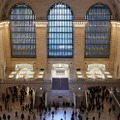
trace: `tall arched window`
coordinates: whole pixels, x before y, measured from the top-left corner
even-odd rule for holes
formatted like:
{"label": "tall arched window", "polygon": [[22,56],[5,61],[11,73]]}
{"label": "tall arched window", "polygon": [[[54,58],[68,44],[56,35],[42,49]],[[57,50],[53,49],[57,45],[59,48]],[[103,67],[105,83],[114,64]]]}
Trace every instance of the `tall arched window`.
{"label": "tall arched window", "polygon": [[86,37],[85,50],[86,48],[85,53],[85,57],[92,58],[108,58],[110,54],[110,33],[111,29],[110,28],[111,12],[109,8],[105,5],[101,3],[102,4],[97,4],[91,7],[88,11],[86,17],[87,22],[86,27]]}
{"label": "tall arched window", "polygon": [[17,4],[12,8],[10,12],[11,26],[11,54],[13,58],[18,58],[16,57],[25,58],[32,58],[36,57],[36,35],[35,30],[34,21],[36,18],[36,17],[33,12],[31,8],[27,5],[23,3],[18,3],[20,4]]}
{"label": "tall arched window", "polygon": [[48,28],[48,57],[51,58],[69,58],[73,57],[73,15],[72,11],[69,6],[63,3],[58,3],[56,4],[49,9],[48,18],[49,25]]}

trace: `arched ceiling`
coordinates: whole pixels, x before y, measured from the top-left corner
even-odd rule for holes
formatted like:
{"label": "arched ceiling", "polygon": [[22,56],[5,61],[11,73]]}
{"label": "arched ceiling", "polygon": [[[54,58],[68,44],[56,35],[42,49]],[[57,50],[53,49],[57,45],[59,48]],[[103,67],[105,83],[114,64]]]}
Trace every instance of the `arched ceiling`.
{"label": "arched ceiling", "polygon": [[[9,5],[13,0],[0,0],[0,13],[3,13],[1,14],[0,15],[1,20],[2,19],[6,19],[7,18],[6,15],[6,11]],[[120,0],[108,0],[111,4],[113,7],[115,15],[114,14],[114,19],[116,19],[120,20],[120,14],[119,16],[120,8]]]}
{"label": "arched ceiling", "polygon": [[120,4],[120,0],[109,0],[114,10],[115,16],[114,14],[115,18],[115,19],[119,20],[120,18],[119,12],[120,10],[120,6],[119,8]]}
{"label": "arched ceiling", "polygon": [[3,11],[1,13],[3,14],[0,14],[0,18],[3,19],[7,18],[6,17],[6,12],[7,8],[12,0],[0,0],[0,11]]}

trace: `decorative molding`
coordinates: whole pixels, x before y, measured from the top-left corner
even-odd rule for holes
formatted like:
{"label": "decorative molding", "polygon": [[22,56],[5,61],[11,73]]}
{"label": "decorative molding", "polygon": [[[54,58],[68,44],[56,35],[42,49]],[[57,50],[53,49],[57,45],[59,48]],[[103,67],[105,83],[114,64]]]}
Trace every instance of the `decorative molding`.
{"label": "decorative molding", "polygon": [[113,27],[115,27],[120,28],[120,21],[111,21],[112,28]]}
{"label": "decorative molding", "polygon": [[82,22],[72,22],[74,23],[74,27],[85,27],[86,23],[85,21],[80,21]]}
{"label": "decorative molding", "polygon": [[47,27],[48,23],[49,22],[42,22],[36,21],[35,24],[36,27]]}
{"label": "decorative molding", "polygon": [[9,25],[10,21],[1,21],[0,24],[0,28],[5,27]]}

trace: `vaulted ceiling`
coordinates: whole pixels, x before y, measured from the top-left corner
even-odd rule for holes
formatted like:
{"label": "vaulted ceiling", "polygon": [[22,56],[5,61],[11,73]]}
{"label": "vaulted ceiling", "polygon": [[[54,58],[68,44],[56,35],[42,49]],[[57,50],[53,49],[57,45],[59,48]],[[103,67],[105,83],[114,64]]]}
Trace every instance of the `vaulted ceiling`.
{"label": "vaulted ceiling", "polygon": [[12,0],[0,0],[0,10],[1,12],[0,13],[2,13],[0,16],[1,19],[5,19],[6,17],[6,12],[7,8]]}
{"label": "vaulted ceiling", "polygon": [[[0,13],[3,13],[1,14],[0,15],[0,19],[7,19],[6,12],[7,9],[9,5],[13,0],[0,0]],[[120,13],[119,15],[120,11],[120,0],[108,0],[111,4],[113,6],[114,12],[115,16],[114,14],[115,19],[116,19],[120,20]]]}

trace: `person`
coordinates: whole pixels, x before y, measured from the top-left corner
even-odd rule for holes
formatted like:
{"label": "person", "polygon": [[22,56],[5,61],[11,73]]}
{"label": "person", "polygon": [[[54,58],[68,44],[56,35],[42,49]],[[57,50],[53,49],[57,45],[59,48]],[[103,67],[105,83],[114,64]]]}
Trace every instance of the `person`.
{"label": "person", "polygon": [[42,113],[40,111],[39,117],[40,115],[40,120],[42,119]]}
{"label": "person", "polygon": [[98,114],[98,118],[100,119],[101,115],[100,111]]}
{"label": "person", "polygon": [[87,115],[86,120],[89,120],[88,116]]}
{"label": "person", "polygon": [[6,120],[6,114],[4,112],[3,116],[3,120]]}
{"label": "person", "polygon": [[10,115],[7,116],[8,120],[10,120],[11,116],[10,118]]}
{"label": "person", "polygon": [[18,117],[18,112],[16,111],[15,113],[15,117]]}
{"label": "person", "polygon": [[2,111],[2,105],[0,105],[0,111]]}
{"label": "person", "polygon": [[118,115],[118,119],[116,120],[120,120],[120,112]]}
{"label": "person", "polygon": [[37,119],[36,118],[36,115],[34,113],[33,118],[33,120]]}
{"label": "person", "polygon": [[46,120],[44,116],[43,120]]}
{"label": "person", "polygon": [[112,110],[115,111],[116,109],[114,103],[112,106]]}
{"label": "person", "polygon": [[64,114],[66,117],[66,110],[64,110]]}
{"label": "person", "polygon": [[21,119],[23,120],[24,118],[24,114],[21,114]]}
{"label": "person", "polygon": [[93,116],[93,120],[95,120],[95,116]]}
{"label": "person", "polygon": [[111,112],[111,108],[109,108],[108,112],[109,110],[109,115]]}
{"label": "person", "polygon": [[28,120],[30,120],[30,115],[28,113]]}
{"label": "person", "polygon": [[52,118],[54,118],[54,111],[52,111]]}

